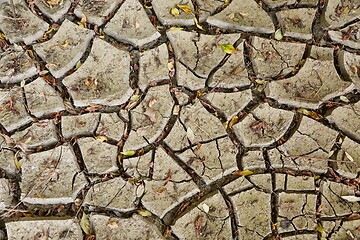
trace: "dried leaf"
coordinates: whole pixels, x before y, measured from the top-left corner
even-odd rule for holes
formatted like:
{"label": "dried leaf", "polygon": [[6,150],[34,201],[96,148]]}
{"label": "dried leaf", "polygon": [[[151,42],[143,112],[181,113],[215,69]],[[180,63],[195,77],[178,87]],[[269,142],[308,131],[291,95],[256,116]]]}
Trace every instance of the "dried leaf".
{"label": "dried leaf", "polygon": [[237,48],[236,50],[235,47],[231,44],[220,44],[221,49],[226,53],[228,54],[232,54],[238,52]]}
{"label": "dried leaf", "polygon": [[145,209],[139,209],[141,210],[137,210],[137,213],[142,216],[144,217],[148,217],[152,216],[152,213],[149,211]]}
{"label": "dried leaf", "polygon": [[192,12],[191,7],[188,5],[184,5],[178,4],[177,7],[181,9],[183,11],[188,14],[191,14]]}
{"label": "dried leaf", "polygon": [[301,108],[296,111],[302,114],[310,117],[316,120],[320,120],[323,119],[323,116],[313,111],[312,111],[302,108]]}
{"label": "dried leaf", "polygon": [[253,172],[249,170],[244,170],[240,171],[242,170],[238,170],[233,172],[234,175],[243,176],[248,176],[253,174],[255,172]]}
{"label": "dried leaf", "polygon": [[167,30],[169,31],[176,30],[182,30],[185,28],[181,27],[171,27]]}
{"label": "dried leaf", "polygon": [[187,129],[186,135],[190,142],[193,143],[195,139],[195,136],[193,131],[189,126]]}
{"label": "dried leaf", "polygon": [[281,40],[283,38],[283,34],[281,28],[280,28],[276,30],[274,38],[277,40]]}
{"label": "dried leaf", "polygon": [[200,24],[197,18],[195,16],[194,18],[194,22],[197,28],[203,31],[205,31],[205,30]]}
{"label": "dried leaf", "polygon": [[105,136],[101,135],[98,136],[97,135],[95,139],[102,142],[107,142],[108,140],[109,139]]}
{"label": "dried leaf", "polygon": [[82,14],[82,17],[80,22],[78,22],[79,27],[81,28],[85,28],[86,26],[86,15],[84,14]]}
{"label": "dried leaf", "polygon": [[345,154],[349,161],[354,162],[354,159],[353,158],[348,152],[344,151]]}
{"label": "dried leaf", "polygon": [[175,70],[174,69],[174,63],[172,62],[168,62],[167,66],[169,71]]}
{"label": "dried leaf", "polygon": [[173,114],[174,115],[178,115],[180,111],[180,106],[179,105],[175,105],[173,109],[172,115]]}
{"label": "dried leaf", "polygon": [[349,99],[345,96],[340,96],[340,100],[347,103],[349,102]]}
{"label": "dried leaf", "polygon": [[118,222],[116,220],[110,219],[109,220],[107,224],[108,228],[111,230],[117,229],[119,226],[118,227]]}
{"label": "dried leaf", "polygon": [[171,180],[173,173],[171,170],[172,169],[169,169],[167,175],[166,180],[164,182],[163,186],[167,185],[167,183]]}
{"label": "dried leaf", "polygon": [[80,226],[85,233],[86,235],[90,235],[91,234],[90,221],[89,217],[84,211],[80,222]]}
{"label": "dried leaf", "polygon": [[204,203],[203,202],[202,207],[205,213],[208,213],[210,209],[208,205]]}
{"label": "dried leaf", "polygon": [[128,151],[121,152],[119,153],[125,156],[132,156],[136,154],[136,151],[132,150],[128,150]]}
{"label": "dried leaf", "polygon": [[238,116],[233,116],[228,124],[229,129],[230,128],[235,124],[237,123],[239,119]]}
{"label": "dried leaf", "polygon": [[24,80],[23,79],[20,83],[20,87],[23,88],[25,85],[26,81]]}
{"label": "dried leaf", "polygon": [[255,82],[259,84],[259,85],[263,85],[265,82],[265,80],[256,79]]}
{"label": "dried leaf", "polygon": [[15,166],[18,171],[21,171],[21,164],[20,164],[18,156],[19,152],[18,150],[14,156],[14,162]]}
{"label": "dried leaf", "polygon": [[39,74],[40,76],[44,76],[48,73],[50,72],[47,70],[42,70],[44,71],[40,71]]}
{"label": "dried leaf", "polygon": [[70,43],[69,39],[67,39],[61,44],[59,45],[63,48],[66,48],[69,44]]}
{"label": "dried leaf", "polygon": [[173,16],[177,16],[181,14],[180,13],[179,9],[174,7],[175,8],[171,8],[170,12]]}
{"label": "dried leaf", "polygon": [[76,65],[75,68],[75,70],[79,69],[81,67],[82,63],[80,60],[79,60]]}
{"label": "dried leaf", "polygon": [[360,202],[360,197],[356,197],[356,196],[351,195],[349,196],[341,196],[341,198],[349,202]]}

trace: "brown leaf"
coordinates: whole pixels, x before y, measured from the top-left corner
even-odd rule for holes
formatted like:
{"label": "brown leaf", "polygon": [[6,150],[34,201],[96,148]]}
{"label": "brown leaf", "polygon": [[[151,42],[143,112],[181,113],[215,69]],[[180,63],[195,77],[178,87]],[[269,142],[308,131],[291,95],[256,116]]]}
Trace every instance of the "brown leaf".
{"label": "brown leaf", "polygon": [[167,183],[171,180],[173,173],[171,170],[172,169],[169,169],[167,175],[167,177],[163,185],[163,186],[167,185]]}

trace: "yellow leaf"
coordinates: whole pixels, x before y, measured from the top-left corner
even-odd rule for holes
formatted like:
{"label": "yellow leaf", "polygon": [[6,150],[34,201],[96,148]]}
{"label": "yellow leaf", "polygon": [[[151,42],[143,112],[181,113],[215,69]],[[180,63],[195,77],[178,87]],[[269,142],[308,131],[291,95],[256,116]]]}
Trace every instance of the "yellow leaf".
{"label": "yellow leaf", "polygon": [[130,99],[130,101],[134,102],[140,99],[141,96],[139,95],[133,95]]}
{"label": "yellow leaf", "polygon": [[310,117],[316,120],[320,120],[323,119],[323,116],[313,111],[312,111],[302,108],[301,108],[296,111],[302,114]]}
{"label": "yellow leaf", "polygon": [[44,76],[50,72],[48,70],[44,70],[39,73],[40,76]]}
{"label": "yellow leaf", "polygon": [[265,82],[265,80],[256,79],[255,82],[259,84],[259,85],[263,85]]}
{"label": "yellow leaf", "polygon": [[195,136],[193,131],[189,126],[187,129],[186,135],[188,139],[191,143],[193,143],[195,139]]}
{"label": "yellow leaf", "polygon": [[152,213],[149,211],[145,209],[140,209],[142,210],[137,210],[138,214],[144,217],[148,217],[152,216]]}
{"label": "yellow leaf", "polygon": [[317,175],[313,177],[315,178],[313,179],[317,180],[321,178],[321,176],[319,175]]}
{"label": "yellow leaf", "polygon": [[249,170],[241,170],[243,171],[238,170],[233,172],[234,175],[243,176],[248,176],[253,174],[255,172],[253,172]]}
{"label": "yellow leaf", "polygon": [[23,80],[20,82],[20,87],[24,87],[26,82],[27,81]]}
{"label": "yellow leaf", "polygon": [[86,15],[84,14],[82,14],[82,17],[80,22],[78,22],[79,27],[81,28],[85,28],[86,26]]}
{"label": "yellow leaf", "polygon": [[136,154],[136,151],[132,150],[128,150],[128,151],[121,152],[119,153],[125,156],[132,156]]}
{"label": "yellow leaf", "polygon": [[168,29],[168,31],[177,30],[182,30],[185,28],[179,27],[172,27]]}
{"label": "yellow leaf", "polygon": [[35,195],[35,197],[39,198],[43,198],[43,196],[41,194],[37,193],[33,194]]}
{"label": "yellow leaf", "polygon": [[172,115],[173,114],[174,115],[178,115],[180,111],[180,106],[179,105],[175,105],[173,109]]}
{"label": "yellow leaf", "polygon": [[63,42],[63,44],[59,45],[63,48],[66,48],[69,44],[69,40],[67,39]]}
{"label": "yellow leaf", "polygon": [[230,128],[235,124],[237,123],[239,119],[238,116],[233,116],[228,124],[229,129]]}
{"label": "yellow leaf", "polygon": [[283,38],[283,34],[281,28],[280,28],[276,30],[274,38],[277,40],[281,40]]}
{"label": "yellow leaf", "polygon": [[75,70],[79,69],[81,67],[82,63],[80,60],[79,60],[76,65],[75,68]]}
{"label": "yellow leaf", "polygon": [[96,140],[98,140],[102,142],[107,142],[108,140],[109,139],[105,136],[101,135],[97,136],[96,135]]}
{"label": "yellow leaf", "polygon": [[238,52],[232,44],[220,44],[221,49],[226,53],[228,54],[232,54]]}
{"label": "yellow leaf", "polygon": [[85,233],[86,235],[90,235],[91,234],[90,221],[89,217],[84,211],[80,222],[80,226]]}
{"label": "yellow leaf", "polygon": [[21,169],[21,165],[18,158],[19,150],[14,156],[14,163],[17,170],[20,171]]}
{"label": "yellow leaf", "polygon": [[192,12],[191,7],[188,5],[182,5],[178,4],[177,7],[181,9],[183,11],[188,14],[191,14]]}
{"label": "yellow leaf", "polygon": [[195,17],[194,18],[194,22],[197,28],[203,31],[205,31],[205,30],[199,23],[198,19]]}
{"label": "yellow leaf", "polygon": [[1,33],[0,34],[0,39],[4,39],[5,38],[5,34]]}
{"label": "yellow leaf", "polygon": [[348,152],[344,151],[346,156],[347,157],[349,161],[354,162],[354,159],[353,158]]}
{"label": "yellow leaf", "polygon": [[174,63],[170,61],[171,62],[168,62],[167,66],[169,71],[175,70],[174,69]]}
{"label": "yellow leaf", "polygon": [[347,103],[349,102],[349,99],[345,96],[340,96],[340,100]]}
{"label": "yellow leaf", "polygon": [[171,8],[170,12],[173,16],[177,16],[180,15],[180,12],[178,8]]}

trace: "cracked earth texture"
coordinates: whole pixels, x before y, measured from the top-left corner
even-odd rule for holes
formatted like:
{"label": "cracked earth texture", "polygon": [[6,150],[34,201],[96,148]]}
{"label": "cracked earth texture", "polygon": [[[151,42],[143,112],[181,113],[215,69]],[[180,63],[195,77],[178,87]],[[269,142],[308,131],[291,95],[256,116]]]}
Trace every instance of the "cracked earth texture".
{"label": "cracked earth texture", "polygon": [[0,220],[0,239],[293,239],[360,239],[360,92],[360,4],[358,0],[63,0],[14,0],[14,5],[9,1],[0,1]]}

